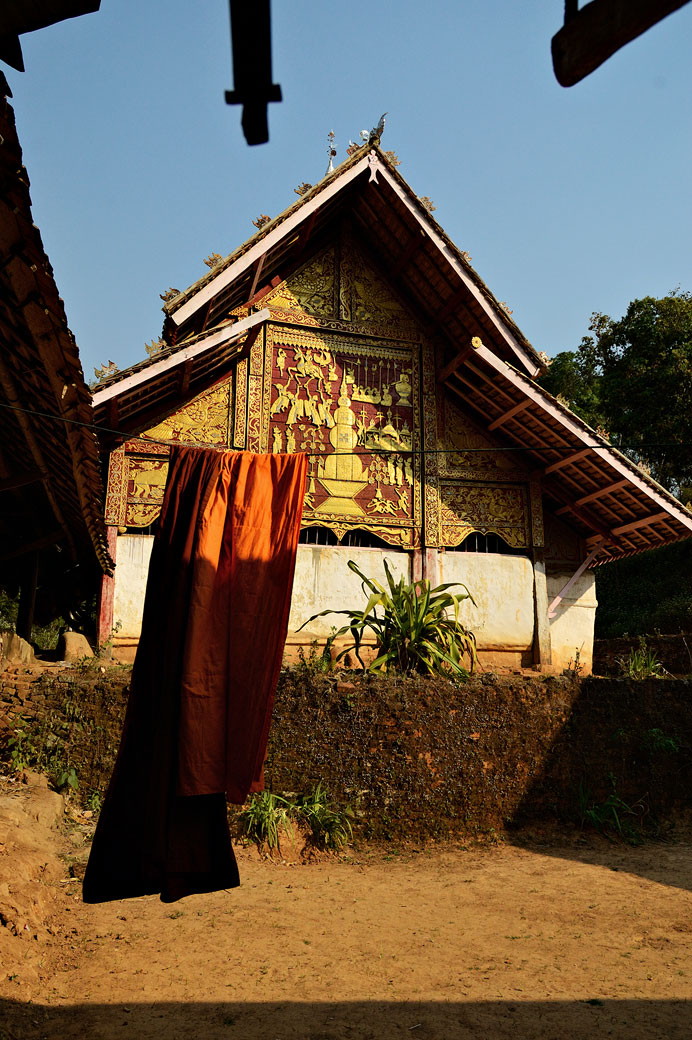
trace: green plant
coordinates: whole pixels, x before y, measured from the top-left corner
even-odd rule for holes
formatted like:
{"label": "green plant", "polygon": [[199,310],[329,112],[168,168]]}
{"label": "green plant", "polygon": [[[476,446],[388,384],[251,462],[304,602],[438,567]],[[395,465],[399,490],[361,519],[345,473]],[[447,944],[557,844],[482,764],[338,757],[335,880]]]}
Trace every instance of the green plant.
{"label": "green plant", "polygon": [[304,646],[300,646],[297,653],[298,663],[295,668],[296,672],[306,678],[310,678],[318,675],[327,673],[332,670],[331,647],[334,638],[333,633],[328,639],[323,649],[319,652],[317,640],[313,640],[306,655]]}
{"label": "green plant", "polygon": [[646,731],[642,737],[642,747],[652,755],[659,754],[677,754],[680,750],[680,744],[674,737],[664,734],[662,730],[658,728],[653,728]]}
{"label": "green plant", "polygon": [[13,771],[20,772],[35,764],[38,755],[38,751],[32,731],[23,719],[17,719],[12,726],[11,735],[7,741],[7,745],[10,749],[10,763]]}
{"label": "green plant", "polygon": [[[446,583],[431,589],[429,581],[423,579],[409,584],[402,576],[396,583],[386,560],[384,564],[387,586],[367,577],[352,560],[347,565],[361,578],[363,591],[368,598],[364,609],[326,610],[312,616],[304,625],[326,614],[344,614],[350,620],[331,636],[331,640],[349,633],[354,643],[341,650],[336,659],[341,661],[352,649],[364,670],[365,665],[360,654],[363,637],[368,630],[374,635],[378,650],[377,658],[368,666],[371,672],[385,671],[392,668],[406,674],[417,673],[428,674],[449,671],[459,675],[467,674],[461,663],[467,655],[471,672],[477,661],[475,636],[459,621],[459,604],[468,599],[475,603],[467,587],[461,583]],[[464,590],[460,595],[448,592],[455,584]]]}
{"label": "green plant", "polygon": [[289,817],[291,804],[287,799],[268,791],[254,793],[248,804],[241,811],[238,818],[241,835],[248,840],[254,842],[260,850],[266,847],[270,851],[280,849],[280,831],[285,831],[291,839],[293,833]]}
{"label": "green plant", "polygon": [[668,674],[662,664],[657,658],[653,649],[648,646],[644,637],[640,635],[638,647],[631,650],[627,659],[622,658],[617,661],[623,676],[638,681],[654,677],[661,678]]}
{"label": "green plant", "polygon": [[340,807],[334,805],[323,785],[320,782],[311,794],[298,796],[294,806],[294,811],[299,821],[305,825],[308,831],[308,839],[315,847],[339,851],[352,837],[352,822],[354,814],[350,806]]}
{"label": "green plant", "polygon": [[55,779],[55,786],[60,790],[68,786],[73,791],[77,790],[79,786],[78,778],[75,768],[67,763],[58,773]]}
{"label": "green plant", "polygon": [[611,789],[607,797],[601,802],[594,802],[588,789],[580,781],[579,794],[579,810],[581,826],[590,825],[608,837],[614,832],[621,838],[631,844],[638,844],[642,841],[639,828],[632,823],[632,818],[641,819],[646,813],[645,796],[631,806],[621,798],[617,791],[617,783],[614,773],[609,773],[609,780]]}
{"label": "green plant", "polygon": [[102,807],[102,798],[100,792],[94,789],[90,794],[86,802],[86,808],[97,814],[99,813]]}

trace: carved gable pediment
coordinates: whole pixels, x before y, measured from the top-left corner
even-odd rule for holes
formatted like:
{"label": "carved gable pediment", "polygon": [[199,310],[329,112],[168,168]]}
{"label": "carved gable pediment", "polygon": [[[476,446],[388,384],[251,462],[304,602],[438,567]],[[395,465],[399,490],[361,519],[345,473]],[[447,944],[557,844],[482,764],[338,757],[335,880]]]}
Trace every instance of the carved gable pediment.
{"label": "carved gable pediment", "polygon": [[396,297],[386,279],[378,271],[365,253],[352,237],[348,235],[343,242],[340,276],[340,298],[341,318],[348,321],[405,324],[412,323],[409,314]]}
{"label": "carved gable pediment", "polygon": [[299,269],[264,299],[262,303],[274,311],[285,311],[291,314],[305,314],[318,318],[333,318],[337,316],[337,268],[335,247],[331,247],[319,253]]}

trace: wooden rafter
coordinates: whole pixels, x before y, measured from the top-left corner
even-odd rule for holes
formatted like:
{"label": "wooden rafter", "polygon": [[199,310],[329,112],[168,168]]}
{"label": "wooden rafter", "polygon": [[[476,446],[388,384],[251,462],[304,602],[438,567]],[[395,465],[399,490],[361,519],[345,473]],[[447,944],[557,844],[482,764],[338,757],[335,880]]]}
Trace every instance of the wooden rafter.
{"label": "wooden rafter", "polygon": [[525,400],[518,403],[501,415],[490,424],[488,428],[489,432],[491,432],[503,424],[523,411],[528,407],[529,402]]}

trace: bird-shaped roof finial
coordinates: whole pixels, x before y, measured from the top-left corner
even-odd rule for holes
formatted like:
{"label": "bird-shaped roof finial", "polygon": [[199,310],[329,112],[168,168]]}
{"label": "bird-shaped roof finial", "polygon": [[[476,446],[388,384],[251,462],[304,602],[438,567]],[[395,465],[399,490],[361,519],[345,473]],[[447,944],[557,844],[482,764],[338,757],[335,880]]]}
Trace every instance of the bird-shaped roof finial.
{"label": "bird-shaped roof finial", "polygon": [[385,118],[388,112],[384,112],[381,116],[378,124],[370,132],[368,140],[368,145],[379,146],[381,137],[384,131],[385,123]]}

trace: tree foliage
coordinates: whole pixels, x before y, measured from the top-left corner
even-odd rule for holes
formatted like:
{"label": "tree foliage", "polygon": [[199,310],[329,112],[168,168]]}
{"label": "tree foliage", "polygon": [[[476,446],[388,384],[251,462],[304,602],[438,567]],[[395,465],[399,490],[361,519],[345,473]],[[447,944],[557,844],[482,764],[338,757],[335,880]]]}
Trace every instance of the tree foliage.
{"label": "tree foliage", "polygon": [[557,356],[541,382],[545,389],[562,399],[590,425],[606,433],[611,442],[635,461],[650,469],[651,475],[665,487],[685,501],[691,497],[692,475],[692,293],[677,290],[661,299],[649,297],[633,301],[621,319],[614,320],[606,315],[593,313],[589,329],[590,335],[584,337],[576,352],[563,352]]}

